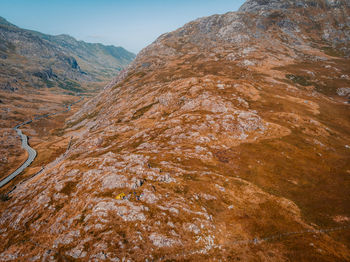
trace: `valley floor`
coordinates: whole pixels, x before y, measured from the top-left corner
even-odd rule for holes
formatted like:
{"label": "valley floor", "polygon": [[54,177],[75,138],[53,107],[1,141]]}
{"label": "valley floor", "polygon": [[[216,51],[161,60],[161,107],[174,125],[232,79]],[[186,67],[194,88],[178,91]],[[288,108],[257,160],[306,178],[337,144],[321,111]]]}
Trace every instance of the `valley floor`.
{"label": "valley floor", "polygon": [[[27,159],[28,154],[21,146],[21,139],[13,128],[19,124],[30,120],[34,120],[30,123],[22,126],[21,129],[28,137],[28,143],[39,153],[37,157],[28,169],[27,169],[8,185],[0,189],[0,192],[4,193],[25,177],[30,176],[40,170],[47,163],[53,160],[65,150],[70,142],[70,138],[63,137],[58,133],[53,133],[53,129],[58,129],[64,126],[65,119],[73,114],[84,102],[80,96],[56,94],[48,90],[42,90],[28,94],[23,94],[4,92],[0,92],[0,125],[1,129],[0,134],[0,170],[3,170],[0,174],[0,180],[6,177],[17,169]],[[67,110],[67,105],[77,102],[80,102],[73,105],[71,111]],[[57,114],[37,119],[39,116],[57,113]]]}

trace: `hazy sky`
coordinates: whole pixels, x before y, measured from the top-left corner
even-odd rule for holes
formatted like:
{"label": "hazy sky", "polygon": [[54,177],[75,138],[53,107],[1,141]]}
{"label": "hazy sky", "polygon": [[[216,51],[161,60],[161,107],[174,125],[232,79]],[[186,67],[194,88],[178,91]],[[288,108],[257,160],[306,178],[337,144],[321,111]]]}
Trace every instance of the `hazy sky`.
{"label": "hazy sky", "polygon": [[161,34],[174,30],[188,22],[199,17],[215,14],[221,14],[230,11],[236,11],[245,0],[131,0],[0,0],[0,16],[2,16],[10,22],[20,27],[39,31],[45,33],[54,35],[63,33],[71,35],[77,39],[89,42],[99,42],[123,47],[131,51],[136,53],[156,39]]}

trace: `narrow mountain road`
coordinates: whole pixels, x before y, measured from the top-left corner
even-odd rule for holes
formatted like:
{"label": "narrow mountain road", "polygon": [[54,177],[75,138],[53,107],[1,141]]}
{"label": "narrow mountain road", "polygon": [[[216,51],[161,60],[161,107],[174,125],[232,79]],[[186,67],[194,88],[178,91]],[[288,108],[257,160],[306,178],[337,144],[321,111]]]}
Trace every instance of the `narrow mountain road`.
{"label": "narrow mountain road", "polygon": [[[7,184],[17,176],[29,166],[30,166],[32,162],[33,162],[37,155],[37,153],[33,148],[29,146],[28,142],[28,138],[19,128],[22,126],[29,124],[33,122],[33,120],[29,120],[27,121],[22,123],[15,126],[14,129],[20,137],[22,142],[22,148],[26,150],[28,153],[28,157],[26,161],[17,169],[7,177],[0,181],[0,188]],[[37,120],[50,117],[51,116],[67,112],[71,110],[71,106],[79,102],[85,98],[83,97],[82,96],[79,100],[66,106],[67,108],[66,110],[60,111],[55,113],[47,114],[35,117],[34,120]]]}
{"label": "narrow mountain road", "polygon": [[4,179],[0,181],[0,188],[7,184],[9,182],[13,179],[19,174],[32,163],[37,155],[37,153],[34,149],[29,146],[28,141],[28,137],[22,133],[22,132],[17,126],[13,129],[15,129],[17,133],[20,137],[22,141],[22,148],[24,148],[28,153],[28,157],[26,161],[16,170],[11,174]]}

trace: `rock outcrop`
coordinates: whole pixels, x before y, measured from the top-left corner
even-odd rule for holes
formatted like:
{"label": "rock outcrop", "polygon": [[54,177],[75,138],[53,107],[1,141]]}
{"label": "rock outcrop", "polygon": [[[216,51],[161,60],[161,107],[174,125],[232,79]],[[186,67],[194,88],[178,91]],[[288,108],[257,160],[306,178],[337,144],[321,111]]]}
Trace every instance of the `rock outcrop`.
{"label": "rock outcrop", "polygon": [[84,85],[108,81],[133,60],[135,55],[129,52],[121,47],[107,46],[100,44],[94,44],[78,41],[71,36],[65,35],[52,36],[29,30],[22,29],[8,22],[4,19],[0,17],[0,83],[7,82],[17,79],[21,82],[21,86],[36,88],[45,87],[51,88],[57,86],[64,90],[76,92],[83,92],[87,89]]}

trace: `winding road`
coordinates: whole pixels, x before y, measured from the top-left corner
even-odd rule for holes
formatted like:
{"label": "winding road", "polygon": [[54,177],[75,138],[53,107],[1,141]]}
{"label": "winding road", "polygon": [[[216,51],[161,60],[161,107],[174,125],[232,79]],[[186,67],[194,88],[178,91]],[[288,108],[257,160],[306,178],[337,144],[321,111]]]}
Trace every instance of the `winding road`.
{"label": "winding road", "polygon": [[[23,133],[21,129],[18,129],[22,126],[29,124],[33,122],[33,120],[29,120],[27,121],[22,123],[15,126],[14,129],[20,137],[22,142],[22,148],[26,150],[28,153],[28,157],[26,161],[17,169],[7,177],[0,181],[0,188],[7,184],[17,176],[29,166],[33,162],[37,155],[37,153],[33,148],[29,146],[28,141],[28,137],[24,134]],[[39,116],[34,117],[34,120],[38,120],[43,118],[47,118],[54,115],[67,112],[71,110],[71,106],[75,104],[80,102],[85,97],[81,97],[79,100],[66,106],[68,108],[65,110],[54,113],[48,114],[46,114]]]}
{"label": "winding road", "polygon": [[16,130],[17,134],[21,137],[22,143],[22,148],[26,150],[28,153],[28,157],[26,161],[16,170],[4,179],[0,181],[0,188],[4,186],[18,175],[26,168],[32,163],[37,155],[37,152],[32,148],[28,145],[28,137],[24,134],[23,134],[21,130],[16,126],[14,129]]}

